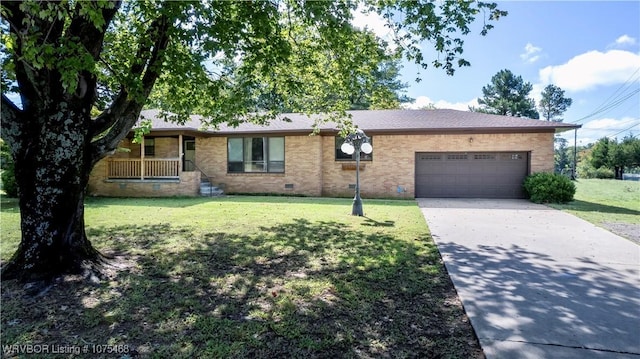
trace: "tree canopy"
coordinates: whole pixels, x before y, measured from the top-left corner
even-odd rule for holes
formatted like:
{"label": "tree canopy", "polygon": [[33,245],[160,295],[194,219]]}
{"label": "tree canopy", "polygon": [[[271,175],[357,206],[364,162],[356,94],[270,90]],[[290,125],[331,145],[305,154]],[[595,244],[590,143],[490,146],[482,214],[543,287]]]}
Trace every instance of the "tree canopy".
{"label": "tree canopy", "polygon": [[[298,94],[289,92],[285,96],[274,87],[268,85],[271,78],[257,79],[253,73],[249,82],[244,81],[246,76],[237,64],[228,60],[225,69],[229,74],[229,80],[245,83],[251,96],[245,105],[250,113],[281,112],[314,112],[331,110],[332,107],[345,108],[350,110],[398,108],[401,102],[412,101],[404,93],[409,84],[399,81],[402,57],[400,51],[391,51],[386,41],[379,40],[372,31],[367,30],[353,29],[353,43],[344,46],[353,45],[353,61],[359,64],[357,70],[351,71],[346,78],[338,74],[332,64],[333,52],[320,48],[305,49],[304,46],[315,46],[318,35],[311,35],[309,28],[305,32],[301,26],[293,26],[292,31],[298,40],[289,39],[294,50],[292,56],[296,58],[306,54],[307,58],[300,58],[295,60],[302,69],[295,74],[300,90]],[[163,96],[157,96],[153,93],[152,98],[157,100],[154,107],[162,107]],[[318,107],[308,107],[315,102]],[[203,104],[207,101],[198,101]]]}
{"label": "tree canopy", "polygon": [[482,88],[483,97],[478,99],[479,108],[469,108],[473,111],[502,115],[521,117],[525,117],[535,119],[539,119],[539,114],[536,110],[535,101],[529,95],[532,89],[531,83],[524,81],[521,76],[516,76],[510,70],[502,69],[491,78],[491,83]]}
{"label": "tree canopy", "polygon": [[573,164],[569,155],[569,151],[568,142],[565,138],[559,137],[555,137],[554,141],[556,145],[554,151],[554,162],[555,172],[561,174],[567,171],[572,169]]}
{"label": "tree canopy", "polygon": [[[403,1],[303,1],[285,0],[263,1],[43,1],[0,2],[2,40],[0,49],[2,65],[2,137],[11,148],[20,201],[22,237],[18,251],[3,269],[3,278],[19,277],[23,279],[49,277],[58,273],[81,270],[87,262],[95,263],[99,255],[91,245],[84,230],[84,191],[93,166],[114,150],[137,122],[142,108],[151,104],[172,113],[167,119],[180,122],[192,114],[200,114],[212,125],[223,122],[234,124],[244,120],[267,121],[285,108],[304,113],[325,112],[340,117],[350,105],[349,97],[365,84],[374,84],[375,68],[383,54],[381,40],[352,26],[353,11],[362,10],[385,18],[396,35],[395,42],[405,57],[425,67],[434,67],[452,75],[457,67],[470,65],[463,57],[464,36],[470,33],[475,19],[480,18],[478,31],[483,35],[493,27],[492,22],[507,14],[493,3],[461,1],[427,2]],[[435,52],[423,52],[422,43],[432,44]],[[14,103],[9,96],[11,92],[18,94],[21,103]]]}
{"label": "tree canopy", "polygon": [[588,166],[594,170],[601,170],[605,169],[611,171],[613,177],[617,179],[622,179],[623,172],[640,167],[640,139],[631,135],[625,136],[621,141],[604,137],[597,141],[590,150],[589,155],[586,160]]}
{"label": "tree canopy", "polygon": [[563,120],[562,116],[572,103],[572,99],[564,97],[564,91],[559,87],[552,84],[548,84],[541,93],[542,97],[538,107],[543,119],[547,121],[562,122]]}

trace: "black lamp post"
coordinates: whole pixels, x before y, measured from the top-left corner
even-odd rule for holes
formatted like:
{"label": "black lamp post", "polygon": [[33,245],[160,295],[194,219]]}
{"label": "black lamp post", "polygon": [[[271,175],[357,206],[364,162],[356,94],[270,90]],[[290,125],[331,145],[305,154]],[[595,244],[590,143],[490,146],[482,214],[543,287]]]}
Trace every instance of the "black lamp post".
{"label": "black lamp post", "polygon": [[340,149],[346,154],[351,154],[356,153],[356,180],[355,195],[352,210],[352,215],[363,216],[363,211],[362,200],[360,196],[359,167],[360,169],[360,152],[367,154],[372,153],[372,146],[370,143],[370,138],[360,129],[356,129],[356,131],[346,136],[345,140]]}

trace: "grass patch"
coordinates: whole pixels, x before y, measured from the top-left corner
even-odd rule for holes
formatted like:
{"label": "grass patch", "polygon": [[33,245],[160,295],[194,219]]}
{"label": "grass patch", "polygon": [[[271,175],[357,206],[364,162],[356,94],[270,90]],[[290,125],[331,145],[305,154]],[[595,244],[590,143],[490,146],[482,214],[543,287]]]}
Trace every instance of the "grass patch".
{"label": "grass patch", "polygon": [[561,205],[553,204],[552,207],[564,210],[588,221],[598,225],[604,222],[619,222],[635,224],[640,224],[640,182],[636,181],[602,180],[600,179],[582,179],[575,182],[577,189],[574,197],[574,201]]}
{"label": "grass patch", "polygon": [[[59,280],[45,297],[35,299],[23,297],[20,285],[12,281],[2,283],[2,345],[43,343],[62,345],[126,345],[130,356],[191,358],[232,357],[236,358],[295,357],[370,357],[481,358],[482,353],[420,212],[413,201],[365,200],[365,217],[350,216],[351,201],[347,199],[229,196],[221,199],[180,198],[170,199],[88,199],[86,206],[87,232],[97,248],[116,257],[107,271],[107,279],[98,285],[90,285],[72,275]],[[9,258],[19,242],[19,216],[15,201],[2,199],[2,261]]]}
{"label": "grass patch", "polygon": [[573,201],[566,204],[549,204],[549,206],[566,211],[594,224],[605,228],[617,234],[634,241],[640,244],[640,182],[636,181],[604,180],[600,179],[581,179],[575,182],[577,189]]}

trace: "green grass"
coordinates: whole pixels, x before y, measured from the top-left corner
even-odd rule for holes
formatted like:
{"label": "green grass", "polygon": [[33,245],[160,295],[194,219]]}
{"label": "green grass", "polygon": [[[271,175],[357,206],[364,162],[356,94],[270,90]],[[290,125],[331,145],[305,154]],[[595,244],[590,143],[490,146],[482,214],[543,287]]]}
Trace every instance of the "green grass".
{"label": "green grass", "polygon": [[[128,346],[129,355],[156,358],[212,358],[379,357],[470,358],[483,356],[422,216],[414,201],[364,200],[365,217],[350,216],[351,201],[346,199],[230,196],[218,199],[185,198],[163,199],[88,199],[86,206],[87,233],[97,248],[115,257],[100,284],[91,285],[81,278],[70,276],[58,281],[47,295],[36,300],[24,297],[21,286],[13,281],[2,282],[2,345],[36,343],[67,345],[106,344]],[[2,198],[2,260],[7,261],[19,242],[19,214],[15,201]]]}
{"label": "green grass", "polygon": [[595,179],[581,179],[575,182],[577,188],[576,193],[572,202],[561,205],[551,205],[555,208],[561,209],[597,225],[602,225],[605,223],[617,223],[640,224],[640,182],[636,181],[603,180]]}

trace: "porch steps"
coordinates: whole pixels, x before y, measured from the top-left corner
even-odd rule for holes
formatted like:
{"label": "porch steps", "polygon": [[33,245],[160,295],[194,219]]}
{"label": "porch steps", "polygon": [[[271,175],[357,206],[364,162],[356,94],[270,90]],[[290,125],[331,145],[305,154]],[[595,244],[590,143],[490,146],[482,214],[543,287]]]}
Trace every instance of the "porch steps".
{"label": "porch steps", "polygon": [[218,187],[212,184],[209,180],[206,179],[202,179],[200,185],[200,195],[204,197],[215,197],[224,195],[224,191]]}

